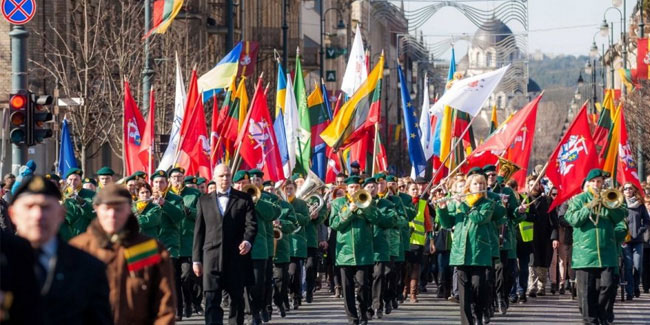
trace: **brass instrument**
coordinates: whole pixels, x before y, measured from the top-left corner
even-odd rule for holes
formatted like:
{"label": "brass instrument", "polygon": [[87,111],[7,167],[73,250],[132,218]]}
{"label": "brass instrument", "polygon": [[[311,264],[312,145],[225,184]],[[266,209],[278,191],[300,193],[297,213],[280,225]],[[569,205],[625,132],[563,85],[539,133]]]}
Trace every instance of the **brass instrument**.
{"label": "brass instrument", "polygon": [[75,189],[70,186],[71,185],[66,185],[63,190],[63,201],[69,200],[67,199],[73,200],[78,204],[82,206],[86,205],[86,200],[79,196],[79,192]]}
{"label": "brass instrument", "polygon": [[[591,209],[591,213],[588,218],[596,225],[598,224],[600,216],[603,212],[603,209],[616,209],[622,206],[625,198],[620,190],[613,188],[602,189],[598,194],[596,194],[591,202],[586,205]],[[596,220],[592,219],[592,214],[596,214]]]}
{"label": "brass instrument", "polygon": [[369,192],[363,189],[361,189],[357,191],[352,195],[350,197],[351,202],[355,204],[358,208],[364,209],[368,207],[369,207],[372,202],[372,197]]}
{"label": "brass instrument", "polygon": [[242,191],[250,195],[251,195],[253,202],[255,203],[259,200],[261,196],[261,192],[259,188],[257,186],[250,184],[246,185],[242,188]]}
{"label": "brass instrument", "polygon": [[440,199],[434,200],[431,201],[432,204],[436,204],[439,203],[444,202],[455,199],[459,199],[470,195],[479,194],[484,194],[488,191],[485,190],[481,190],[483,191],[467,193],[454,195],[455,196],[445,197]]}
{"label": "brass instrument", "polygon": [[512,175],[521,169],[521,167],[517,165],[513,162],[506,159],[502,157],[498,157],[498,162],[499,168],[497,172],[498,175],[503,177],[504,179],[503,183],[505,183],[510,179]]}
{"label": "brass instrument", "polygon": [[308,175],[300,189],[296,194],[296,197],[305,201],[309,208],[310,215],[315,211],[320,211],[325,204],[325,200],[317,193],[318,191],[326,186],[320,179],[317,175],[310,170],[308,170]]}

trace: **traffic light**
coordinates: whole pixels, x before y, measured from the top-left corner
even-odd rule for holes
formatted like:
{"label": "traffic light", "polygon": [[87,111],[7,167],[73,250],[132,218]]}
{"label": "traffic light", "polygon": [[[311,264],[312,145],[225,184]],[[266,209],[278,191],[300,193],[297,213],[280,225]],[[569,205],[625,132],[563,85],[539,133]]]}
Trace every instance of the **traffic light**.
{"label": "traffic light", "polygon": [[10,139],[11,143],[16,144],[27,143],[27,119],[30,103],[30,93],[25,90],[20,90],[15,93],[11,93],[9,97],[10,113]]}
{"label": "traffic light", "polygon": [[47,138],[52,137],[53,133],[48,123],[52,121],[52,114],[47,107],[53,103],[53,97],[49,95],[39,95],[31,94],[29,110],[28,109],[27,128],[27,145],[31,146],[42,143],[43,140]]}

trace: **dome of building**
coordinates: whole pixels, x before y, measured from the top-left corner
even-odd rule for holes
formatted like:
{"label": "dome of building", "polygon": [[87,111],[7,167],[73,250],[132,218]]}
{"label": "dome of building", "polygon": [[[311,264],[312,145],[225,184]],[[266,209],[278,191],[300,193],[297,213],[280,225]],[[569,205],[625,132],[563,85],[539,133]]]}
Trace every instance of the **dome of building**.
{"label": "dome of building", "polygon": [[510,28],[504,23],[500,19],[492,18],[479,28],[475,34],[472,40],[472,47],[486,49],[484,48],[493,47],[500,42],[509,37],[513,37],[513,34]]}

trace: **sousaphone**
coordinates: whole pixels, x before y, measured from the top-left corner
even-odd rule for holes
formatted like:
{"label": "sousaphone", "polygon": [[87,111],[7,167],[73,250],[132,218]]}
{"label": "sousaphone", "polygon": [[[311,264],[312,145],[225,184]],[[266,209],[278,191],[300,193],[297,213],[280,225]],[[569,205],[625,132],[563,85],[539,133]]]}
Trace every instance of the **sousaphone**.
{"label": "sousaphone", "polygon": [[503,177],[504,181],[502,182],[505,183],[511,178],[513,174],[522,169],[521,168],[521,167],[517,165],[513,162],[506,159],[502,157],[498,157],[498,165],[499,165],[497,173],[498,175]]}

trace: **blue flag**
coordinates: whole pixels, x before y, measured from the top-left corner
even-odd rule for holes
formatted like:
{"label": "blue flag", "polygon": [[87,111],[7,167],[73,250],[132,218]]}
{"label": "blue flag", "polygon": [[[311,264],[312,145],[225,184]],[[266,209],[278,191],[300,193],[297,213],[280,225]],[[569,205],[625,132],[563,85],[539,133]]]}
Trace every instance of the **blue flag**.
{"label": "blue flag", "polygon": [[[440,135],[442,118],[438,117],[436,121],[436,124],[434,132],[433,143],[433,149],[434,155],[443,159],[440,157],[441,141]],[[452,81],[454,77],[456,71],[455,56],[455,52],[453,46],[451,51],[450,65],[449,65],[447,82]],[[446,91],[446,86],[445,89]]]}
{"label": "blue flag", "polygon": [[421,133],[416,113],[413,108],[413,106],[401,67],[398,63],[398,72],[400,81],[401,89],[402,106],[403,110],[405,129],[407,137],[408,148],[410,161],[417,175],[419,175],[425,171],[427,163],[420,141]]}
{"label": "blue flag", "polygon": [[68,121],[64,118],[63,125],[61,131],[61,137],[59,154],[59,158],[57,170],[60,176],[63,177],[67,172],[71,168],[78,168],[78,167],[74,152],[74,145],[69,130]]}
{"label": "blue flag", "polygon": [[330,121],[332,120],[332,111],[329,99],[328,91],[327,91],[325,83],[321,83],[321,90],[323,97],[324,103],[326,107],[328,116]]}

